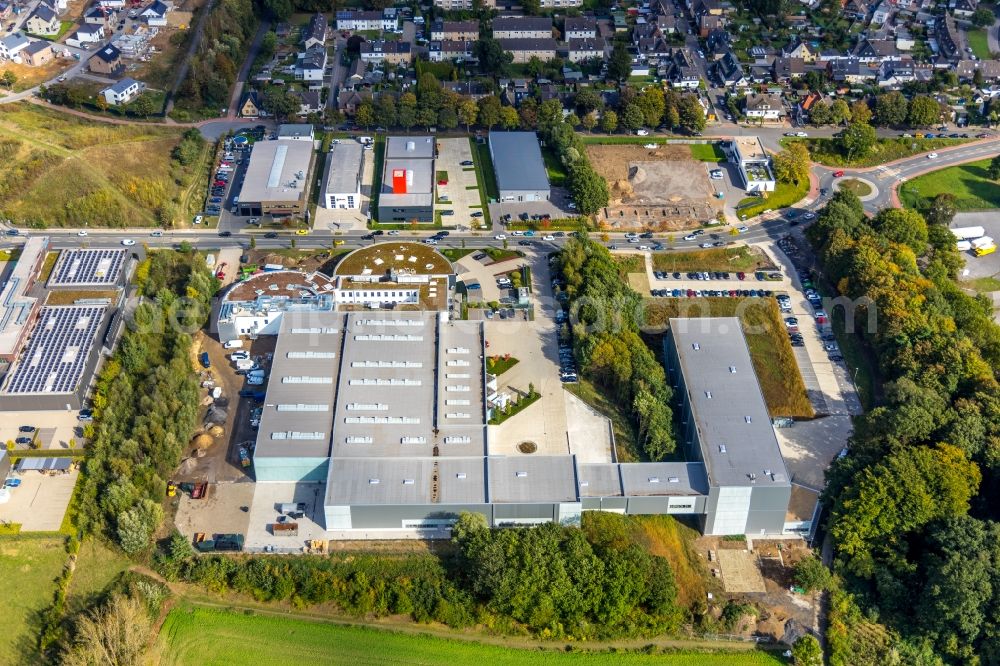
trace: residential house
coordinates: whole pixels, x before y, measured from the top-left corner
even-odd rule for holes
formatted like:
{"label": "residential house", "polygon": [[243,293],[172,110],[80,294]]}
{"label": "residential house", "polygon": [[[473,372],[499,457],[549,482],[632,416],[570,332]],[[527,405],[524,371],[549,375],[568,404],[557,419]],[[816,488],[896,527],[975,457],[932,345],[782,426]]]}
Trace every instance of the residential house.
{"label": "residential house", "polygon": [[40,3],[35,10],[29,17],[24,25],[24,29],[31,34],[47,36],[55,35],[59,33],[61,27],[61,23],[56,13],[46,5]]}
{"label": "residential house", "polygon": [[83,20],[84,24],[97,25],[104,27],[106,31],[110,32],[117,21],[117,17],[118,13],[113,10],[103,8],[94,4],[93,6],[86,11],[83,16]]}
{"label": "residential house", "polygon": [[[661,36],[634,36],[633,43],[638,57],[633,60],[645,61],[651,64],[657,64],[665,62],[669,60],[673,52],[673,48]],[[636,31],[636,33],[641,33],[641,31]]]}
{"label": "residential house", "polygon": [[338,110],[345,115],[353,117],[356,112],[358,107],[364,103],[371,101],[371,93],[367,91],[342,90],[337,98]]}
{"label": "residential house", "polygon": [[146,21],[148,26],[163,27],[167,25],[167,14],[169,10],[168,6],[160,0],[156,0],[140,12],[140,17]]}
{"label": "residential house", "polygon": [[398,22],[396,14],[392,12],[373,10],[369,11],[361,10],[341,10],[336,13],[336,26],[338,30],[359,31],[377,31],[382,32],[396,29]]}
{"label": "residential house", "polygon": [[513,54],[513,63],[520,64],[528,63],[534,56],[544,62],[554,59],[556,55],[557,42],[550,37],[548,38],[502,38],[498,40],[502,49]]}
{"label": "residential house", "polygon": [[125,0],[97,0],[95,5],[105,9],[116,10],[120,10],[125,8],[126,4]]}
{"label": "residential house", "polygon": [[129,77],[127,77],[100,91],[100,93],[108,104],[114,106],[121,106],[129,103],[145,89],[145,84]]}
{"label": "residential house", "polygon": [[522,100],[526,97],[530,95],[530,87],[527,79],[502,79],[498,81],[501,100],[510,106],[519,106]]}
{"label": "residential house", "polygon": [[817,59],[817,55],[804,41],[794,40],[782,49],[781,56],[787,58],[801,58],[804,62],[809,63],[813,62]]}
{"label": "residential house", "polygon": [[871,10],[870,3],[866,0],[847,0],[843,6],[842,13],[846,18],[861,21],[866,21]]}
{"label": "residential house", "polygon": [[466,97],[477,100],[487,96],[492,93],[480,82],[476,81],[467,80],[465,81],[448,81],[442,82],[442,88]]}
{"label": "residential house", "polygon": [[852,52],[852,56],[866,63],[879,63],[886,60],[898,59],[900,55],[893,40],[878,40],[862,39]]}
{"label": "residential house", "polygon": [[294,72],[296,79],[307,82],[309,88],[321,87],[327,63],[327,50],[325,46],[319,47],[312,47],[301,53],[299,55],[295,65]]}
{"label": "residential house", "polygon": [[446,40],[431,42],[428,47],[428,59],[435,62],[440,61],[459,60],[463,62],[467,62],[475,60],[473,53],[476,41],[465,41]]}
{"label": "residential house", "polygon": [[879,64],[864,61],[852,57],[829,62],[828,72],[831,79],[837,83],[844,83],[850,85],[862,84],[873,81],[877,78]]}
{"label": "residential house", "polygon": [[773,78],[774,82],[781,84],[787,84],[804,76],[806,71],[806,66],[805,61],[801,58],[797,58],[779,57],[774,60],[772,67]]}
{"label": "residential house", "polygon": [[962,18],[968,18],[972,16],[978,8],[978,0],[948,0],[948,7],[954,16]]}
{"label": "residential house", "polygon": [[886,0],[882,0],[875,8],[873,11],[871,21],[872,24],[883,25],[887,23],[894,13],[894,7]]}
{"label": "residential house", "polygon": [[914,64],[912,60],[888,60],[881,63],[878,68],[876,76],[876,83],[880,88],[895,89],[900,88],[903,84],[915,81]]}
{"label": "residential house", "polygon": [[767,121],[779,121],[785,116],[785,110],[780,96],[769,94],[760,94],[752,93],[746,96],[744,112],[747,118],[756,120]]}
{"label": "residential house", "polygon": [[65,43],[69,46],[80,48],[87,48],[92,44],[99,44],[104,40],[105,34],[105,26],[83,23],[72,33],[66,38]]}
{"label": "residential house", "polygon": [[31,42],[23,32],[15,32],[3,38],[0,38],[0,59],[13,60],[20,58],[21,53]]}
{"label": "residential house", "polygon": [[595,18],[589,17],[566,17],[564,25],[563,37],[564,41],[593,39],[597,37],[597,22]]}
{"label": "residential house", "polygon": [[606,52],[606,45],[603,39],[599,38],[592,38],[590,39],[570,39],[567,45],[567,60],[574,63],[584,61],[593,58],[597,58],[604,59]]}
{"label": "residential house", "polygon": [[694,16],[698,17],[706,15],[713,15],[720,16],[725,13],[725,8],[720,0],[695,0],[691,5],[691,11]]}
{"label": "residential house", "polygon": [[8,18],[12,13],[12,3],[7,0],[0,0],[0,20]]}
{"label": "residential house", "polygon": [[318,12],[311,17],[309,24],[303,29],[303,46],[307,49],[314,47],[325,46],[329,35],[329,25],[325,16]]}
{"label": "residential house", "polygon": [[258,94],[255,90],[244,93],[237,107],[237,117],[255,119],[263,116],[261,102]]}
{"label": "residential house", "polygon": [[695,89],[699,87],[702,79],[694,58],[689,49],[685,48],[676,48],[672,53],[664,74],[670,83],[671,87],[678,88]]}
{"label": "residential house", "polygon": [[660,33],[664,35],[672,34],[678,32],[677,24],[679,20],[672,14],[665,14],[656,17],[655,22],[652,23]]}
{"label": "residential house", "polygon": [[493,37],[500,40],[507,39],[550,39],[552,35],[552,18],[540,17],[501,17],[493,20]]}
{"label": "residential house", "polygon": [[910,32],[904,29],[897,29],[895,37],[895,43],[897,50],[906,52],[912,50],[914,47],[916,42]]}
{"label": "residential house", "polygon": [[297,115],[302,116],[307,116],[314,113],[321,113],[324,107],[321,98],[320,90],[307,90],[296,94],[299,98],[300,104]]}
{"label": "residential house", "polygon": [[359,58],[353,60],[348,70],[346,78],[346,85],[355,86],[361,84],[364,80],[367,66],[365,62]]}
{"label": "residential house", "polygon": [[728,23],[728,19],[722,15],[706,14],[699,17],[698,24],[698,28],[699,36],[706,39],[712,31],[724,29]]}
{"label": "residential house", "polygon": [[1000,60],[980,60],[976,61],[968,60],[960,60],[956,65],[956,72],[960,79],[964,81],[972,81],[976,71],[982,72],[983,81],[995,81],[1000,80]]}
{"label": "residential house", "polygon": [[462,21],[445,21],[441,19],[437,19],[432,23],[430,37],[432,41],[476,41],[479,37],[479,22],[474,20]]}
{"label": "residential house", "polygon": [[107,44],[88,59],[87,65],[90,71],[96,74],[112,77],[120,77],[124,72],[124,66],[121,60],[121,51],[113,45]]}
{"label": "residential house", "polygon": [[21,52],[21,57],[26,64],[35,67],[41,66],[53,60],[55,56],[53,51],[51,42],[44,40],[34,40]]}
{"label": "residential house", "polygon": [[956,60],[961,58],[962,52],[961,46],[962,42],[954,17],[946,14],[943,20],[938,21],[936,33],[939,50],[939,54],[944,58],[950,60]]}
{"label": "residential house", "polygon": [[728,145],[732,160],[736,165],[747,192],[762,191],[774,191],[776,184],[771,158],[765,150],[759,138],[754,136],[735,137]]}
{"label": "residential house", "polygon": [[482,0],[478,3],[474,0],[434,0],[434,5],[442,9],[450,11],[471,11],[479,7],[486,9],[493,9],[496,5],[495,0]]}
{"label": "residential house", "polygon": [[749,83],[742,66],[737,56],[730,50],[720,59],[714,63],[711,68],[712,75],[718,84],[723,87],[746,87]]}
{"label": "residential house", "polygon": [[360,57],[365,63],[385,63],[394,65],[409,64],[412,60],[412,51],[410,42],[380,40],[361,44]]}
{"label": "residential house", "polygon": [[540,7],[543,9],[547,9],[570,8],[579,7],[583,4],[582,0],[540,0]]}
{"label": "residential house", "polygon": [[723,29],[718,29],[710,32],[706,38],[705,51],[714,59],[719,59],[732,49],[732,38],[729,32]]}

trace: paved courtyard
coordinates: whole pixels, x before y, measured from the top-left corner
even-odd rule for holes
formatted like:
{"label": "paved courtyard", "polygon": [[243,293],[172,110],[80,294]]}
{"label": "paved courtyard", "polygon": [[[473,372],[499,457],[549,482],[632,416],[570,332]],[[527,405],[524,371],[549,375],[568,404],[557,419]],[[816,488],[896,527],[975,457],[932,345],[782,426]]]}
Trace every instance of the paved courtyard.
{"label": "paved courtyard", "polygon": [[28,471],[14,477],[22,480],[19,487],[11,489],[9,501],[0,505],[0,522],[20,523],[22,532],[49,531],[57,531],[60,527],[71,498],[79,472],[72,468],[66,473],[47,474],[37,471]]}
{"label": "paved courtyard", "polygon": [[[453,211],[451,215],[442,215],[442,224],[446,226],[460,225],[472,228],[483,223],[484,217],[474,218],[471,213],[479,211],[482,203],[476,177],[475,166],[462,166],[460,162],[473,160],[471,146],[467,138],[442,138],[437,140],[438,148],[438,156],[434,167],[437,172],[446,172],[448,177],[448,185],[436,185],[438,201],[435,205],[436,210]],[[439,201],[446,196],[450,201],[444,204]]]}

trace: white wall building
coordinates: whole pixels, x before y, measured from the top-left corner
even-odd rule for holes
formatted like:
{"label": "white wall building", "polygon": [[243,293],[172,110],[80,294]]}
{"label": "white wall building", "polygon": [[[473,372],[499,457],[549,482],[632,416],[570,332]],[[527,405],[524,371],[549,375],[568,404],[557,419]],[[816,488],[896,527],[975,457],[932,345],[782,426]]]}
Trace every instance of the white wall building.
{"label": "white wall building", "polygon": [[775,190],[776,182],[770,157],[764,149],[758,137],[736,137],[729,143],[732,159],[737,165],[747,192],[771,192]]}

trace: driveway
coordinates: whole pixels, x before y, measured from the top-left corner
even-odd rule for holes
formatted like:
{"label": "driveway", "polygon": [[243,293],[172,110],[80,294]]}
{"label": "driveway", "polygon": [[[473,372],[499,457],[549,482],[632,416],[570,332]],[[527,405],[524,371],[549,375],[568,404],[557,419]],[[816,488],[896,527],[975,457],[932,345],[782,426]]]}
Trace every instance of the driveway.
{"label": "driveway", "polygon": [[496,277],[503,273],[507,273],[524,265],[527,261],[523,259],[516,259],[494,262],[487,256],[482,259],[475,259],[481,252],[477,250],[461,258],[456,264],[459,269],[459,278],[467,284],[471,282],[478,282],[481,287],[483,302],[497,301],[501,297],[506,295],[496,284]]}
{"label": "driveway", "polygon": [[[434,169],[439,172],[446,172],[448,180],[447,185],[442,185],[438,182],[436,186],[438,201],[434,207],[438,210],[451,210],[453,215],[442,217],[442,223],[447,226],[459,225],[474,228],[483,222],[483,217],[472,217],[472,213],[477,212],[481,213],[481,200],[474,166],[461,166],[462,161],[471,162],[473,158],[470,144],[468,138],[442,138],[437,140],[438,154]],[[446,197],[450,201],[442,204],[440,200]]]}
{"label": "driveway", "polygon": [[23,532],[48,531],[58,531],[70,501],[79,472],[73,468],[66,473],[56,473],[51,476],[38,471],[28,471],[14,478],[21,478],[21,486],[11,489],[9,501],[0,505],[0,521],[19,523]]}

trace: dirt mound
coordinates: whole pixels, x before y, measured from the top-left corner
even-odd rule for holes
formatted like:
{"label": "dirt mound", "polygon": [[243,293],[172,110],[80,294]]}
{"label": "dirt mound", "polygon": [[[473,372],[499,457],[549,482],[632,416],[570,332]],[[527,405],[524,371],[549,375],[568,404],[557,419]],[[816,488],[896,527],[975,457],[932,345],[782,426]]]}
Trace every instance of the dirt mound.
{"label": "dirt mound", "polygon": [[214,439],[210,434],[202,433],[193,438],[191,445],[196,449],[204,449],[210,447],[214,443]]}

